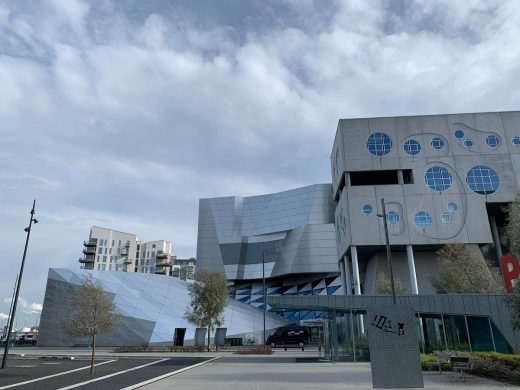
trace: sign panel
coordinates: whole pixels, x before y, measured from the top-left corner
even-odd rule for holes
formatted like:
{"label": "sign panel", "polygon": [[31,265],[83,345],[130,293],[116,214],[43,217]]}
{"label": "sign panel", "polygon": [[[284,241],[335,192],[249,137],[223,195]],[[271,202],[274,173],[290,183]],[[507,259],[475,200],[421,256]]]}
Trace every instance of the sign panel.
{"label": "sign panel", "polygon": [[372,380],[374,388],[423,388],[424,384],[420,360],[419,344],[417,333],[417,320],[412,309],[408,306],[402,305],[392,305],[388,306],[374,306],[367,310],[367,325],[371,360]]}
{"label": "sign panel", "polygon": [[518,258],[511,254],[500,257],[500,266],[504,282],[504,287],[508,293],[512,293],[512,290],[517,278],[520,276],[520,266]]}

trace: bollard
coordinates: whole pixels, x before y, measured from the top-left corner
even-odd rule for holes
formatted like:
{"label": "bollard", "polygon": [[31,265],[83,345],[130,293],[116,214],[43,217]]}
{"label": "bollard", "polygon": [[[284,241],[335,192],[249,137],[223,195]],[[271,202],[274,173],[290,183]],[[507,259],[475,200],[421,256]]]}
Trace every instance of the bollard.
{"label": "bollard", "polygon": [[284,348],[285,351],[287,351],[287,345],[285,345]]}

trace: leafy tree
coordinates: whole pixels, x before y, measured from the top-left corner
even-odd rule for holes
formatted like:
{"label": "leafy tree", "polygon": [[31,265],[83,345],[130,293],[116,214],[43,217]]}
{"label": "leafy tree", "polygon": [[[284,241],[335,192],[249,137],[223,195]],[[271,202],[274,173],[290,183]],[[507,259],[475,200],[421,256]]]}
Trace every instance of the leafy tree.
{"label": "leafy tree", "polygon": [[[378,273],[377,282],[377,289],[378,293],[383,294],[391,294],[392,292],[391,286],[391,282],[389,278],[386,273]],[[403,294],[407,291],[402,282],[399,278],[394,278],[394,286],[396,294]]]}
{"label": "leafy tree", "polygon": [[[516,196],[514,201],[505,208],[506,213],[506,226],[505,235],[507,239],[511,253],[520,259],[520,192]],[[514,284],[512,294],[507,295],[506,302],[510,309],[512,324],[513,328],[519,330],[520,328],[520,284],[518,281]]]}
{"label": "leafy tree", "polygon": [[71,311],[69,316],[62,322],[62,326],[67,334],[74,337],[90,336],[92,349],[90,374],[94,373],[94,367],[96,347],[96,335],[111,331],[116,325],[119,320],[120,316],[109,294],[103,290],[102,285],[97,281],[93,281],[91,277],[87,277],[76,291],[71,298]]}
{"label": "leafy tree", "polygon": [[190,308],[187,309],[184,318],[198,327],[206,327],[208,340],[208,353],[210,350],[210,333],[218,326],[222,325],[223,321],[223,314],[227,301],[227,280],[218,272],[203,271],[196,274],[196,281],[188,287],[190,298]]}
{"label": "leafy tree", "polygon": [[480,293],[484,294],[495,293],[502,293],[503,289],[499,275],[490,268],[486,261],[479,257],[464,244],[448,244],[437,252],[439,259],[440,276],[438,279],[432,278],[432,285],[439,294],[458,293]]}

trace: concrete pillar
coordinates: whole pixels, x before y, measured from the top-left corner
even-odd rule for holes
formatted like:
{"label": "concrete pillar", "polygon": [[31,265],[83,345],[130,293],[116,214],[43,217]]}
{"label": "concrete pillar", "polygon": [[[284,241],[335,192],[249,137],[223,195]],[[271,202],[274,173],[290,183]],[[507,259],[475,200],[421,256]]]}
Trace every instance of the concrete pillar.
{"label": "concrete pillar", "polygon": [[409,270],[411,285],[411,290],[412,294],[418,294],[418,289],[416,272],[412,245],[408,245],[406,246],[407,254],[408,266]]}
{"label": "concrete pillar", "polygon": [[351,269],[350,265],[350,261],[348,256],[344,256],[343,261],[344,261],[345,273],[345,277],[346,285],[345,283],[346,289],[346,295],[352,295],[352,289],[351,272],[350,274]]}
{"label": "concrete pillar", "polygon": [[357,251],[357,247],[355,246],[351,246],[351,254],[353,273],[353,279],[355,290],[355,294],[357,295],[361,295],[360,282],[359,268]]}
{"label": "concrete pillar", "polygon": [[495,218],[494,217],[490,217],[489,221],[496,252],[499,261],[502,256],[503,255],[500,242],[498,231]]}
{"label": "concrete pillar", "polygon": [[344,295],[347,295],[347,287],[346,278],[345,273],[346,275],[345,269],[345,265],[344,258],[338,262],[338,264],[340,272],[341,283],[343,287],[344,291]]}
{"label": "concrete pillar", "polygon": [[399,184],[403,185],[404,183],[403,171],[402,170],[398,170],[397,173],[398,180],[398,184]]}

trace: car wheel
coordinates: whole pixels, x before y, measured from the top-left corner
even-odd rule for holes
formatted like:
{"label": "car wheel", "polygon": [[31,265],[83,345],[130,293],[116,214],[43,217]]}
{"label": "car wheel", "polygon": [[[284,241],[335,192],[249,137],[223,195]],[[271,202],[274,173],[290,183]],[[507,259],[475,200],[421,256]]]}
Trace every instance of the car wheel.
{"label": "car wheel", "polygon": [[303,348],[304,347],[304,343],[302,342],[301,342],[298,344],[300,348]]}
{"label": "car wheel", "polygon": [[269,345],[273,348],[275,347],[275,343],[273,342]]}

